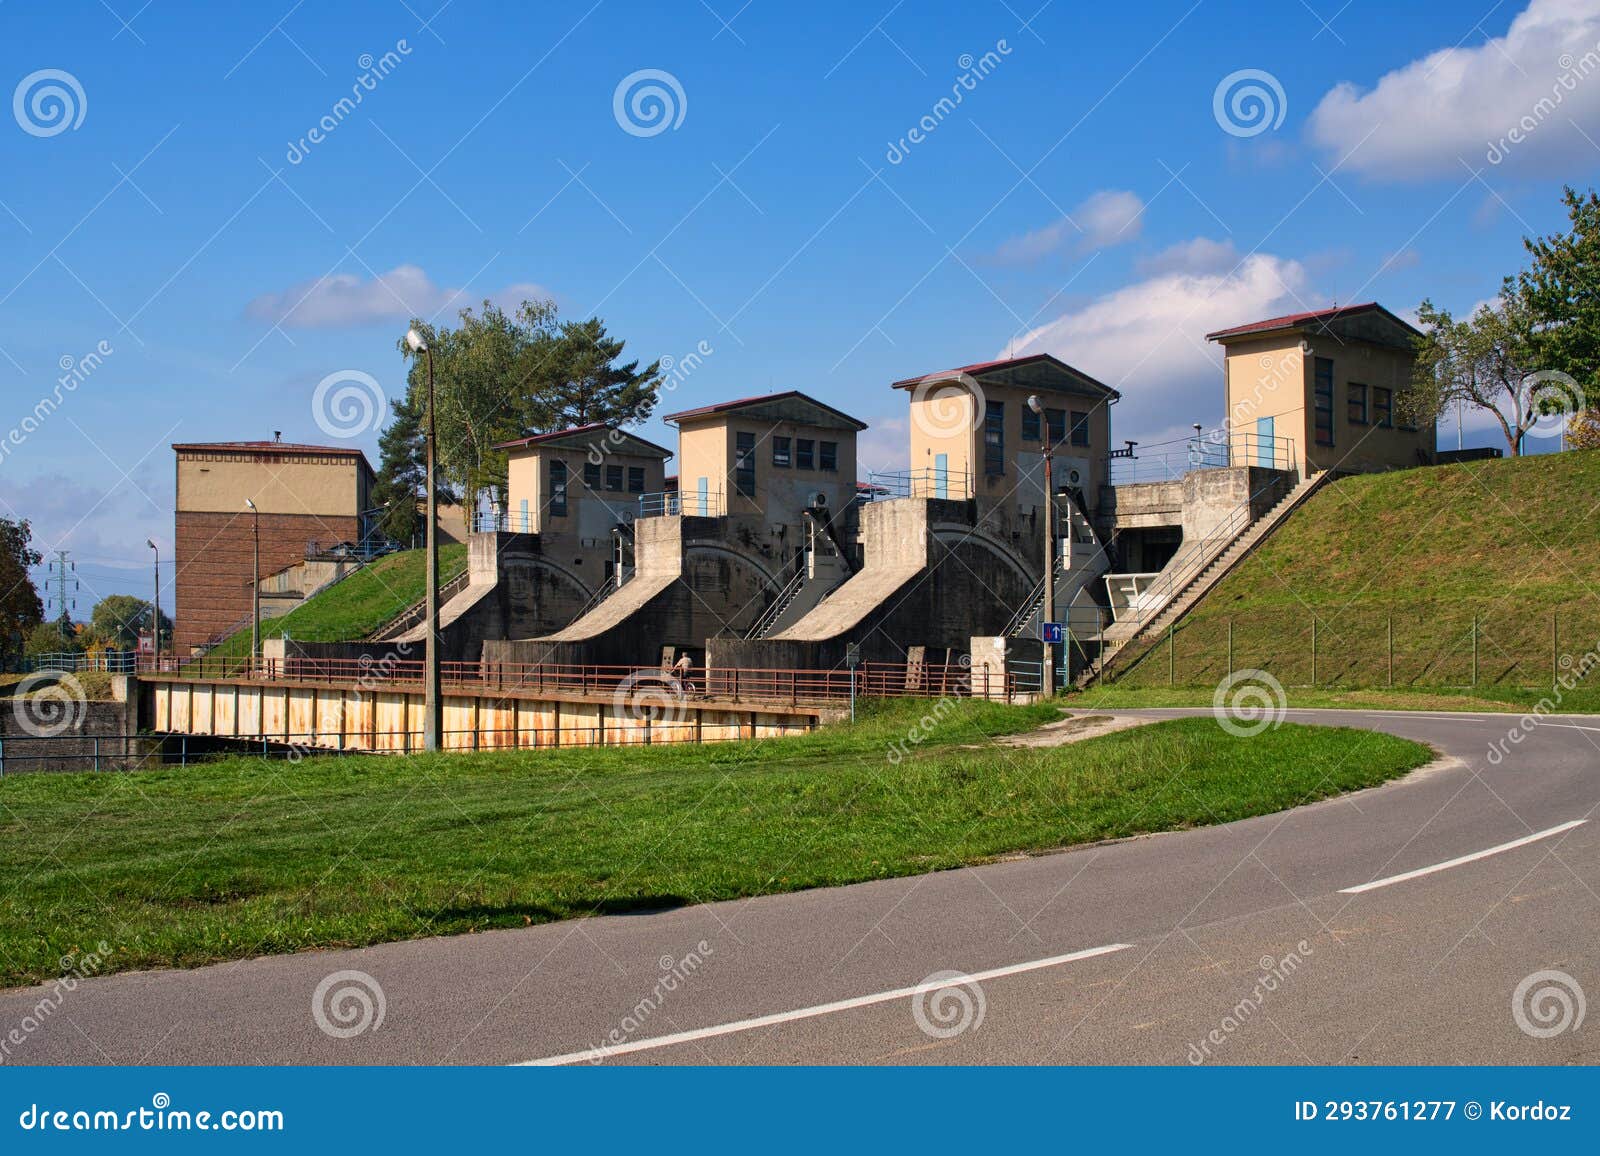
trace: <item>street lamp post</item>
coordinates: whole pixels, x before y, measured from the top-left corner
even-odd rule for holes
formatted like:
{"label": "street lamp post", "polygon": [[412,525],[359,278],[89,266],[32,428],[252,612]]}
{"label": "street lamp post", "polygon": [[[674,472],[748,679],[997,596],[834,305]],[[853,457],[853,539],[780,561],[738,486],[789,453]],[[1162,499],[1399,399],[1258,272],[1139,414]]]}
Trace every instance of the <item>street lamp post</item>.
{"label": "street lamp post", "polygon": [[[1030,395],[1027,400],[1028,407],[1041,418],[1042,431],[1045,502],[1044,535],[1044,599],[1041,610],[1041,623],[1053,621],[1055,605],[1054,590],[1055,537],[1054,532],[1054,512],[1055,498],[1053,488],[1051,431],[1048,417],[1037,395]],[[1047,698],[1054,693],[1054,643],[1042,641],[1043,655],[1041,678],[1041,691]]]}
{"label": "street lamp post", "polygon": [[152,610],[152,634],[154,669],[160,671],[160,616],[159,594],[160,588],[159,565],[159,549],[152,539],[147,539],[147,545],[152,549],[154,557],[154,584]]}
{"label": "street lamp post", "polygon": [[414,328],[407,331],[405,341],[414,352],[425,354],[427,361],[427,380],[425,434],[426,456],[425,486],[426,548],[426,619],[424,667],[424,693],[425,697],[423,746],[425,751],[436,751],[439,747],[442,728],[442,702],[438,654],[438,552],[436,532],[436,439],[434,401],[434,370],[431,349],[421,333]]}
{"label": "street lamp post", "polygon": [[245,504],[252,514],[252,619],[251,652],[253,662],[259,663],[261,656],[260,621],[260,590],[259,511],[252,499],[246,498]]}

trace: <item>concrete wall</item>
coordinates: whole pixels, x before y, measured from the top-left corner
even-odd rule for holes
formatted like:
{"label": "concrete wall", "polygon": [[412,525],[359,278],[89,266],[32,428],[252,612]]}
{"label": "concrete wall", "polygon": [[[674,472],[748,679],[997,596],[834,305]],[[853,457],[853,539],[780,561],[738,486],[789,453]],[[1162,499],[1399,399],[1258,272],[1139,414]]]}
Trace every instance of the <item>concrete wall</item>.
{"label": "concrete wall", "polygon": [[[1253,521],[1272,508],[1293,487],[1293,477],[1286,472],[1248,467],[1191,471],[1182,481],[1183,495],[1182,518],[1183,534],[1185,543],[1198,542],[1214,535],[1230,517],[1235,517],[1240,507],[1248,503],[1251,508],[1249,520]],[[1232,526],[1235,534],[1243,529],[1245,524],[1236,521]]]}
{"label": "concrete wall", "polygon": [[[136,703],[125,701],[94,701],[69,704],[65,715],[32,713],[26,706],[9,699],[0,699],[0,774],[134,769],[152,756],[153,744],[123,737],[137,733]],[[56,736],[42,737],[22,725],[29,718],[51,730],[58,720],[69,724]]]}
{"label": "concrete wall", "polygon": [[[317,750],[402,752],[420,745],[423,703],[421,688],[338,686],[325,683],[158,679],[138,682],[134,693],[151,728],[161,733],[264,742]],[[442,747],[453,750],[526,749],[583,746],[728,741],[805,733],[819,723],[823,712],[815,708],[791,708],[779,704],[682,701],[657,717],[630,704],[627,694],[578,695],[499,688],[444,695]]]}

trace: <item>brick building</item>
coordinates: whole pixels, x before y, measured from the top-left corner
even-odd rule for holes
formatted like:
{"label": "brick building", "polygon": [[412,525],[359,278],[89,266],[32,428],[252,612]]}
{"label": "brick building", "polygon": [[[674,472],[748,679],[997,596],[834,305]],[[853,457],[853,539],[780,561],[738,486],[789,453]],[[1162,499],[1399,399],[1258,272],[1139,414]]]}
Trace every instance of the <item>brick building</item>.
{"label": "brick building", "polygon": [[176,474],[174,650],[179,656],[235,630],[251,613],[252,519],[245,500],[253,499],[260,513],[261,573],[264,577],[302,560],[314,548],[326,549],[342,542],[359,542],[364,536],[374,473],[364,454],[357,448],[296,444],[277,440],[174,444]]}

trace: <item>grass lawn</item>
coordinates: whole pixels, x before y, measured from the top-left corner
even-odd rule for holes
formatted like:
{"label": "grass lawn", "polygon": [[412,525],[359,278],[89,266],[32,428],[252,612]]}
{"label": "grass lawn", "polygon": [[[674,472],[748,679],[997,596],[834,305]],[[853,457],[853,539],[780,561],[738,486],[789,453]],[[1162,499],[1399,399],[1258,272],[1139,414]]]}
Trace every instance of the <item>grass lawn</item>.
{"label": "grass lawn", "polygon": [[[1013,749],[986,741],[1059,717],[1056,707],[963,703],[939,717],[925,701],[866,705],[861,723],[760,743],[418,757],[323,757],[292,765],[239,757],[186,770],[7,777],[0,785],[0,983],[13,985],[57,975],[62,955],[103,940],[112,946],[108,970],[203,963],[307,948],[347,946],[855,882],[979,863],[1000,855],[1239,819],[1386,781],[1428,761],[1424,746],[1360,730],[1285,726],[1249,739],[1232,738],[1207,718],[1166,723],[1053,749]],[[890,743],[908,753],[892,764]]]}
{"label": "grass lawn", "polygon": [[[1470,691],[1431,690],[1414,688],[1369,689],[1285,687],[1286,705],[1299,708],[1341,708],[1346,709],[1526,713],[1544,701],[1548,713],[1600,714],[1600,686],[1581,685],[1556,695],[1549,690],[1491,687]],[[1077,710],[1109,710],[1148,707],[1211,707],[1214,687],[1131,686],[1115,683],[1103,687],[1093,686],[1062,701]]]}
{"label": "grass lawn", "polygon": [[[290,637],[304,641],[360,640],[424,597],[426,586],[426,551],[418,548],[388,555],[365,567],[282,616],[262,622],[262,638]],[[466,545],[458,543],[440,545],[440,584],[447,582],[467,568]],[[248,626],[230,636],[210,652],[211,657],[244,657],[250,653],[250,630]]]}
{"label": "grass lawn", "polygon": [[[1286,685],[1384,687],[1388,681],[1391,626],[1395,685],[1455,690],[1472,686],[1476,632],[1477,687],[1550,687],[1558,652],[1577,660],[1600,645],[1600,451],[1589,450],[1341,478],[1320,490],[1179,623],[1171,641],[1171,669],[1177,685],[1216,686],[1228,669],[1228,630],[1232,626],[1233,669],[1264,668]],[[1127,685],[1164,686],[1170,677],[1168,639],[1152,639],[1135,667],[1121,661],[1113,677]],[[1313,677],[1313,617],[1317,658]]]}

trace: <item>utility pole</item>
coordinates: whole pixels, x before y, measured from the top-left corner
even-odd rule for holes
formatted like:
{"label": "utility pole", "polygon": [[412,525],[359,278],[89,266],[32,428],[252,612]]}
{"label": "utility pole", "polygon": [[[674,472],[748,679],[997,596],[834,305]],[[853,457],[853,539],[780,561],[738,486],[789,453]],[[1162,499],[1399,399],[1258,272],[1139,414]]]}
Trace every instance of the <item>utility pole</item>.
{"label": "utility pole", "polygon": [[[1037,395],[1030,395],[1027,400],[1028,407],[1040,417],[1042,429],[1042,450],[1044,481],[1044,548],[1043,555],[1044,575],[1043,600],[1040,622],[1045,623],[1055,622],[1054,573],[1055,553],[1054,512],[1055,498],[1053,489],[1051,432],[1049,418]],[[1041,693],[1047,698],[1054,694],[1054,644],[1049,641],[1042,641]]]}
{"label": "utility pole", "polygon": [[439,661],[438,618],[439,614],[436,473],[436,439],[433,359],[430,345],[415,328],[406,333],[406,341],[413,352],[425,354],[427,361],[427,386],[425,431],[426,455],[426,639],[424,662],[424,751],[439,750],[442,727],[442,700]]}
{"label": "utility pole", "polygon": [[68,551],[57,550],[52,576],[46,579],[47,591],[53,585],[56,592],[53,598],[58,612],[56,618],[59,631],[64,640],[67,636],[67,630],[70,623],[70,609],[75,609],[75,599],[69,599],[69,590],[75,593],[78,588],[78,582],[74,575],[76,564],[68,560]]}

